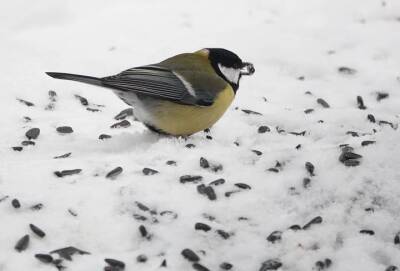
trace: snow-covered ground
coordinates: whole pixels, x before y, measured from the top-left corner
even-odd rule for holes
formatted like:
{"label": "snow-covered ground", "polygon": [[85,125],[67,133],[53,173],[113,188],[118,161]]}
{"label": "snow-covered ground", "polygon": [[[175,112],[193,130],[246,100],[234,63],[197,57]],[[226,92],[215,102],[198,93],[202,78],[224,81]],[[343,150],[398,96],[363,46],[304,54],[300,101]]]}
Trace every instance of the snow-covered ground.
{"label": "snow-covered ground", "polygon": [[[395,236],[400,230],[400,139],[398,126],[400,113],[400,2],[396,0],[346,0],[164,1],[105,1],[2,0],[0,6],[0,114],[0,271],[55,270],[55,265],[41,262],[33,255],[71,246],[87,252],[91,255],[72,255],[72,261],[63,260],[61,265],[72,271],[103,270],[105,257],[120,260],[126,264],[125,270],[194,270],[191,263],[180,254],[188,247],[200,257],[199,263],[211,270],[221,270],[220,263],[231,263],[236,271],[269,270],[266,261],[274,259],[281,270],[385,270],[390,266],[400,266],[400,245],[395,243]],[[116,114],[127,107],[111,91],[77,83],[55,80],[45,75],[45,71],[62,71],[98,76],[112,75],[127,68],[156,62],[178,53],[194,51],[204,47],[222,47],[232,50],[256,66],[254,77],[244,78],[234,104],[209,133],[199,133],[187,139],[166,138],[153,134],[131,118],[129,128],[111,129]],[[341,144],[350,144],[354,153],[362,155],[359,166],[349,168],[339,161]],[[197,191],[200,184],[206,185],[219,178],[226,179],[224,184],[213,186],[217,199],[212,201]],[[12,150],[26,139],[25,132],[34,127],[41,128],[35,146],[24,146],[21,152]],[[224,168],[216,172],[200,167],[201,156],[213,164],[221,164]],[[17,252],[13,246],[26,234],[31,236],[26,250]],[[187,175],[202,175],[202,182],[181,184],[179,177]],[[83,169],[79,174],[59,178],[53,172],[71,169]],[[120,165],[124,171],[113,179],[106,178],[107,173]],[[42,239],[31,231],[28,224],[34,224],[46,233]],[[55,130],[60,126],[72,126],[74,133],[62,135]],[[300,230],[287,229],[293,225],[303,226],[319,215],[315,224]],[[198,221],[212,228],[207,232],[194,229]],[[142,168],[154,168],[159,174],[144,176]],[[89,105],[84,107],[76,97],[76,93],[88,99]],[[306,171],[305,162],[315,165],[314,176]],[[358,108],[356,96],[362,96],[366,110]],[[48,90],[56,91],[55,103],[49,100]],[[331,105],[327,109],[317,102],[319,97]],[[268,241],[267,237],[275,230],[278,240]],[[242,108],[257,111],[263,115],[243,113]],[[238,188],[235,183],[247,183],[252,189]],[[28,107],[16,98],[31,101],[35,105]],[[99,140],[99,134],[111,134],[111,139]],[[377,102],[378,93],[387,93],[388,97]],[[258,128],[265,125],[271,130],[260,134]],[[369,146],[360,146],[364,140],[377,141]],[[148,232],[144,238],[139,229],[142,224]],[[147,262],[137,261],[138,255],[146,255]],[[65,153],[72,153],[68,158],[53,159]],[[375,124],[368,120],[368,114],[375,116]],[[40,203],[43,208],[36,210],[30,208]],[[166,165],[169,160],[176,161],[176,165]],[[101,110],[91,113],[86,107]],[[359,136],[352,136],[348,131],[357,132]],[[166,267],[160,266],[165,259]]]}

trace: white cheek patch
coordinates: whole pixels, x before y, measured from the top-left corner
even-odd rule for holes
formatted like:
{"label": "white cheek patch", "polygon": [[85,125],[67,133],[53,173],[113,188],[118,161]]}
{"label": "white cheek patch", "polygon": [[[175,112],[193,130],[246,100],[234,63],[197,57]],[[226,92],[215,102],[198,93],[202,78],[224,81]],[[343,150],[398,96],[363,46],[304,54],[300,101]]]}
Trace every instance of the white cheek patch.
{"label": "white cheek patch", "polygon": [[237,84],[239,84],[238,83],[240,76],[240,69],[228,68],[220,64],[218,64],[218,66],[221,72],[225,77],[227,79],[232,83]]}

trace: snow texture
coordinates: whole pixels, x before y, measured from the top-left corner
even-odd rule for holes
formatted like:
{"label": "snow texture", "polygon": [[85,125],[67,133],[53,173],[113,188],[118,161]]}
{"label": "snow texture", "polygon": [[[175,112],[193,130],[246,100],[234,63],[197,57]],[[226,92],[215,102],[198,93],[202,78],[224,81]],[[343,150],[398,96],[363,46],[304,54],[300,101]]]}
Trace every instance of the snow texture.
{"label": "snow texture", "polygon": [[[33,256],[70,246],[91,254],[73,254],[72,261],[64,260],[58,264],[74,271],[103,270],[105,257],[124,261],[126,270],[194,270],[191,263],[180,254],[187,247],[198,255],[200,264],[211,270],[219,270],[222,262],[232,263],[232,270],[267,270],[272,266],[284,270],[385,270],[390,266],[400,266],[399,244],[395,244],[395,236],[400,230],[400,140],[398,127],[400,110],[400,2],[396,0],[340,0],[168,1],[104,1],[3,0],[0,6],[1,71],[0,84],[0,271],[55,270],[55,265],[41,262]],[[236,52],[243,60],[255,63],[255,75],[243,79],[234,103],[209,134],[199,133],[186,139],[157,136],[131,117],[121,124],[126,128],[112,129],[115,114],[128,107],[109,90],[72,82],[56,80],[45,75],[45,71],[61,71],[96,76],[112,75],[130,67],[154,63],[181,52],[191,52],[206,47],[222,47]],[[339,160],[341,144],[349,144],[361,157],[359,166],[347,167]],[[220,178],[226,182],[213,187],[217,200],[209,200],[202,185]],[[33,145],[21,146],[30,127],[41,129]],[[199,183],[179,183],[182,175],[199,175],[203,177]],[[30,237],[26,249],[19,252],[13,247],[27,233]],[[31,231],[29,223],[39,227],[47,234],[42,238]],[[302,227],[315,218],[316,223],[299,230],[288,230],[293,224]],[[62,177],[63,170],[81,169],[80,173]],[[73,133],[59,133],[56,127],[71,126]],[[198,221],[212,228],[206,231],[194,229]],[[210,168],[200,167],[200,157],[207,158]],[[306,161],[315,166],[313,175],[306,169]],[[99,134],[109,134],[113,138],[98,140]],[[377,141],[365,147],[360,144],[365,140]],[[22,99],[35,104],[30,107],[16,99]],[[223,168],[214,172],[211,168],[219,163]],[[255,111],[262,114],[246,114],[242,109]],[[367,119],[368,114],[374,115],[375,123]],[[362,97],[364,106],[357,102],[357,95]],[[68,152],[70,157],[53,159]],[[24,249],[26,238],[18,245]],[[165,164],[170,160],[176,161],[176,165]],[[167,267],[159,267],[165,258]],[[30,208],[41,203],[43,208]],[[20,146],[22,151],[11,149]]]}

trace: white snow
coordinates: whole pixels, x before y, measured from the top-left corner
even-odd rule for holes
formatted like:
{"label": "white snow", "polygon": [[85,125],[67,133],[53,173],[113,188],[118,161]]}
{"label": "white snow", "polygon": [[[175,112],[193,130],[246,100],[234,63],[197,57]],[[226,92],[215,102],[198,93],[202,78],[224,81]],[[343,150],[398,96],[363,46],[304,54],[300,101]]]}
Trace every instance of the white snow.
{"label": "white snow", "polygon": [[[218,270],[222,261],[233,263],[233,270],[259,270],[263,261],[276,258],[282,262],[282,270],[317,270],[314,262],[328,258],[333,261],[328,270],[384,270],[391,265],[400,266],[399,245],[394,244],[394,235],[400,231],[400,141],[399,130],[369,122],[366,115],[398,125],[400,110],[400,2],[396,0],[329,0],[179,1],[175,0],[129,1],[49,1],[3,0],[0,5],[0,68],[0,197],[10,196],[0,202],[0,271],[55,270],[54,266],[39,262],[33,255],[69,246],[89,251],[90,255],[73,255],[73,261],[63,261],[69,271],[103,270],[105,257],[125,261],[127,270],[158,270],[163,259],[167,259],[167,270],[192,270],[191,264],[179,254],[186,247],[200,255],[200,263],[211,270]],[[212,141],[201,132],[186,140],[157,136],[130,118],[132,127],[117,129],[108,128],[116,121],[112,118],[127,106],[110,91],[92,86],[53,79],[44,74],[47,70],[98,76],[112,75],[128,68],[157,62],[178,53],[195,51],[205,47],[220,47],[230,49],[255,66],[255,76],[244,78],[233,105],[211,131]],[[217,200],[212,202],[196,191],[196,184],[180,184],[179,177],[186,174],[202,175],[205,184],[222,177],[227,182],[215,188]],[[359,167],[346,167],[338,161],[340,144],[350,144],[362,157]],[[41,131],[35,146],[24,147],[22,152],[13,151],[11,147],[20,145],[26,131],[37,126]],[[178,214],[178,219],[157,215],[158,223],[151,223],[150,214],[137,209],[136,200],[157,211],[169,210]],[[200,156],[223,165],[223,170],[216,173],[199,167]],[[309,175],[304,166],[306,160],[315,164],[315,174],[308,189],[302,187],[303,178]],[[293,224],[304,225],[317,215],[323,218],[322,223],[300,231],[286,230]],[[13,248],[24,234],[31,234],[28,248],[20,253]],[[57,178],[53,171],[82,168],[82,174]],[[87,97],[92,107],[102,112],[89,112],[75,97],[75,93]],[[46,110],[49,89],[58,94],[54,110]],[[225,198],[225,192],[239,189],[233,186],[240,181],[252,187]],[[47,235],[41,240],[29,230],[30,222],[43,229]],[[273,244],[265,238],[275,230],[283,231],[282,240]],[[119,165],[125,170],[114,180],[106,179],[105,175]],[[213,228],[208,233],[194,230],[195,222],[207,223]],[[70,125],[75,133],[59,136],[56,126]],[[144,224],[153,238],[149,240],[140,237],[138,226]],[[340,66],[356,69],[356,74],[348,75],[337,73]],[[155,168],[161,173],[151,176],[142,175],[143,167]],[[356,95],[363,96],[367,110],[357,109]],[[219,228],[234,234],[225,241],[216,232]],[[278,161],[284,165],[279,173],[268,171]],[[272,131],[262,134],[257,132],[259,125],[268,125]],[[376,96],[377,91],[387,92],[389,97],[378,102]],[[149,220],[143,222],[133,219],[133,213],[147,216]],[[135,262],[139,253],[149,256],[146,263]],[[315,101],[321,97],[331,105],[325,109]],[[16,197],[21,203],[21,209],[13,208],[10,201]],[[264,115],[247,115],[239,109],[251,109]],[[101,133],[112,134],[112,139],[102,141],[97,138]],[[35,107],[27,107],[15,98],[32,101]],[[377,144],[361,147],[362,140],[375,140]],[[34,212],[29,207],[39,202],[45,206]],[[362,229],[372,229],[376,235],[359,234]],[[71,157],[63,159],[52,158],[71,151]],[[346,131],[369,134],[354,138]],[[177,166],[166,166],[166,160],[176,160]],[[215,221],[208,221],[202,214],[214,215]],[[306,136],[295,136],[287,132],[304,132]],[[263,151],[262,157],[252,153],[252,149]],[[32,122],[24,123],[23,116],[31,116]],[[310,108],[316,110],[308,115],[302,111]],[[189,142],[197,146],[191,149],[185,147]],[[276,127],[283,128],[287,133],[278,133]],[[76,218],[69,213],[68,208],[77,213]]]}

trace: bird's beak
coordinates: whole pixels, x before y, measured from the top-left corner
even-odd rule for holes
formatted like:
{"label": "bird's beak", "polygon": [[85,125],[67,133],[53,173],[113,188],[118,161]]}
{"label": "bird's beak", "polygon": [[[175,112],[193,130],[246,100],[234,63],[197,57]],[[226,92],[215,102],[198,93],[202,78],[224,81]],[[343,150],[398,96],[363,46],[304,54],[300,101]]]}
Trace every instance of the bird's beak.
{"label": "bird's beak", "polygon": [[242,75],[251,75],[255,72],[255,68],[254,68],[253,64],[252,64],[248,62],[243,62],[243,64],[241,68],[240,73]]}

